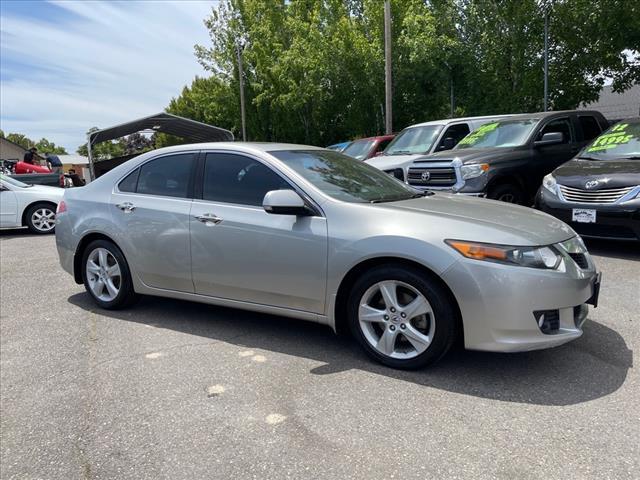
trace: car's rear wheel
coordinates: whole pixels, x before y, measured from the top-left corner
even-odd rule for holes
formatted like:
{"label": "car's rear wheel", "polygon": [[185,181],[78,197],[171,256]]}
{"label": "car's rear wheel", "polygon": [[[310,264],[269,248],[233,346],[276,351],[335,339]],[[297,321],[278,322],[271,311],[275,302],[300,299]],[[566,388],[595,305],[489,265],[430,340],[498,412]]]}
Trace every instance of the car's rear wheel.
{"label": "car's rear wheel", "polygon": [[376,360],[390,367],[408,369],[422,367],[437,361],[449,350],[456,337],[457,311],[447,291],[436,281],[416,269],[393,265],[385,265],[373,269],[365,274],[355,283],[348,301],[348,318],[351,331],[367,353]]}
{"label": "car's rear wheel", "polygon": [[106,240],[97,240],[90,243],[84,251],[82,263],[83,280],[86,289],[96,304],[102,308],[109,309],[119,309],[130,305],[137,297],[134,291],[130,271],[127,263],[120,249],[114,244]]}
{"label": "car's rear wheel", "polygon": [[39,234],[47,234],[54,233],[55,229],[55,213],[56,208],[55,205],[47,203],[38,203],[30,207],[25,214],[25,221],[26,225],[32,233]]}
{"label": "car's rear wheel", "polygon": [[508,203],[519,204],[524,204],[524,196],[521,190],[515,185],[507,183],[503,183],[505,184],[500,184],[490,189],[488,193],[488,198],[501,201]]}

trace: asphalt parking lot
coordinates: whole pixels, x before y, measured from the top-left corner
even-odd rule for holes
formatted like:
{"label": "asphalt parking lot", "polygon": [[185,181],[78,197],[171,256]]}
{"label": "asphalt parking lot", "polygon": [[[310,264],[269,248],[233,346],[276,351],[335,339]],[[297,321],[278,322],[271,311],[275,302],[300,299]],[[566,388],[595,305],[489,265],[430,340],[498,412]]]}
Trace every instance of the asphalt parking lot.
{"label": "asphalt parking lot", "polygon": [[328,328],[286,319],[166,299],[144,298],[132,310],[117,312],[98,311],[83,290],[58,265],[54,236],[35,237],[20,231],[0,231],[0,350],[1,477],[62,479],[127,478],[141,479],[248,478],[490,478],[509,479],[568,478],[637,478],[640,474],[640,379],[633,360],[640,346],[640,248],[633,244],[588,242],[603,276],[600,308],[591,311],[582,339],[552,350],[519,354],[496,354],[455,351],[431,369],[412,372],[394,371],[371,362],[349,338],[336,337]]}

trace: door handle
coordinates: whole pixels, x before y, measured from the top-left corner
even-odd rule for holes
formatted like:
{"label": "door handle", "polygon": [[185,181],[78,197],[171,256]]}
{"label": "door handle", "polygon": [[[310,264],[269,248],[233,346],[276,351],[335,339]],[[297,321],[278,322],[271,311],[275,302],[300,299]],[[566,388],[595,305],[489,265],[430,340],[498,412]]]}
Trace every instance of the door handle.
{"label": "door handle", "polygon": [[199,221],[203,223],[208,226],[216,225],[222,222],[224,220],[214,214],[208,213],[205,214],[201,215],[196,215],[195,218]]}
{"label": "door handle", "polygon": [[128,202],[123,202],[125,203],[116,204],[116,207],[122,210],[123,212],[128,213],[132,212],[136,207],[132,203]]}

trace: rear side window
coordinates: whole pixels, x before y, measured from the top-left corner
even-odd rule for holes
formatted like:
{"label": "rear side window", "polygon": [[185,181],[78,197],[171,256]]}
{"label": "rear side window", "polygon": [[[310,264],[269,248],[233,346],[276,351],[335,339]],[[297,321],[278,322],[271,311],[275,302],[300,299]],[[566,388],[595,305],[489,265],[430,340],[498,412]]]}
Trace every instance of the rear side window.
{"label": "rear side window", "polygon": [[582,116],[582,115],[578,117],[579,121],[583,134],[583,140],[590,140],[596,137],[601,133],[601,129],[595,117],[591,116]]}
{"label": "rear side window", "polygon": [[227,203],[256,206],[261,206],[267,192],[282,189],[291,189],[290,185],[281,177],[267,166],[251,158],[235,154],[211,153],[206,155],[204,172],[203,199]]}
{"label": "rear side window", "polygon": [[136,191],[139,173],[140,173],[140,169],[138,168],[132,172],[123,179],[118,185],[118,189],[122,192],[130,192],[132,193]]}
{"label": "rear side window", "polygon": [[189,180],[194,161],[194,154],[189,153],[164,156],[153,160],[141,166],[137,186],[136,192],[143,194],[187,198],[188,194]]}
{"label": "rear side window", "polygon": [[555,132],[559,132],[563,134],[563,143],[568,143],[572,141],[571,127],[570,122],[568,118],[560,118],[562,119],[557,119],[550,122],[542,129],[538,135],[537,140],[541,140],[544,134],[549,133]]}

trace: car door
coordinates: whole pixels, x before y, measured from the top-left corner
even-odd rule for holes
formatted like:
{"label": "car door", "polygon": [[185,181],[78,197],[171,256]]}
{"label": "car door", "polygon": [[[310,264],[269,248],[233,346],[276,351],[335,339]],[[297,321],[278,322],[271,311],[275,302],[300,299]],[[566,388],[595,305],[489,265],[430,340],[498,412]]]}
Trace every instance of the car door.
{"label": "car door", "polygon": [[538,180],[541,181],[543,176],[549,173],[562,164],[570,160],[579,150],[574,129],[570,118],[570,116],[551,119],[543,124],[537,134],[534,140],[541,140],[544,134],[552,132],[559,132],[563,134],[563,139],[562,143],[538,147],[535,151],[535,165],[534,174],[536,178],[536,184],[539,184]]}
{"label": "car door", "polygon": [[152,159],[130,173],[120,181],[114,190],[110,207],[112,218],[120,233],[119,238],[126,257],[143,283],[149,287],[185,292],[194,292],[191,271],[190,238],[189,234],[193,184],[197,152],[165,155]]}
{"label": "car door", "polygon": [[4,185],[0,183],[0,227],[10,227],[17,226],[17,200],[16,193],[14,192]]}
{"label": "car door", "polygon": [[287,180],[262,161],[242,154],[218,152],[208,152],[201,161],[202,183],[199,198],[194,200],[191,215],[191,246],[193,278],[196,293],[216,297],[318,313],[324,313],[327,259],[327,220],[321,216],[304,216],[269,214],[262,207],[263,198],[268,191],[294,188]]}

